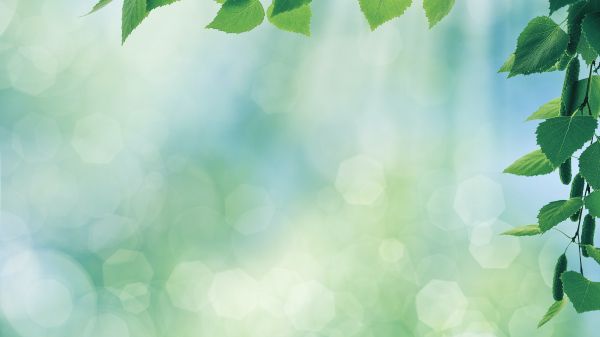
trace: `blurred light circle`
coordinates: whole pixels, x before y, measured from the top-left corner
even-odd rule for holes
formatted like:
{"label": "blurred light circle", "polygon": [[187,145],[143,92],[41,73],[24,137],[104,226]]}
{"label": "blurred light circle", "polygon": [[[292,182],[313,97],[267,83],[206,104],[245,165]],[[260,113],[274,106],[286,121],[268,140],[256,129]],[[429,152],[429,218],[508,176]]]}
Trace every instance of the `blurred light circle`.
{"label": "blurred light circle", "polygon": [[554,335],[554,329],[552,323],[545,325],[543,329],[538,329],[536,324],[540,319],[545,314],[546,310],[537,306],[528,306],[515,310],[508,323],[508,329],[511,337],[529,337],[533,336],[540,337],[548,337]]}
{"label": "blurred light circle", "polygon": [[125,217],[110,214],[93,221],[88,226],[89,231],[88,242],[88,246],[91,251],[103,256],[107,257],[118,248],[123,248],[127,246],[128,241],[133,247],[138,242],[133,238],[136,238],[137,231],[137,227],[133,220]]}
{"label": "blurred light circle", "polygon": [[3,264],[0,274],[0,307],[8,323],[23,337],[63,337],[65,331],[73,331],[81,329],[84,322],[94,315],[97,303],[94,289],[88,276],[78,263],[67,256],[54,251],[35,251],[25,248],[17,252]]}
{"label": "blurred light circle", "polygon": [[505,204],[502,186],[486,176],[478,175],[460,183],[457,189],[454,204],[454,208],[456,212],[467,225],[472,225],[485,222],[496,218],[505,210]]}
{"label": "blurred light circle", "polygon": [[83,337],[130,337],[130,334],[128,326],[125,320],[113,314],[101,314],[97,316],[90,321],[85,328],[83,332]]}
{"label": "blurred light circle", "polygon": [[433,329],[439,331],[459,326],[462,322],[468,305],[468,302],[459,286],[456,282],[437,280],[432,280],[417,293],[416,300],[417,315],[420,321],[421,321]]}
{"label": "blurred light circle", "polygon": [[99,164],[103,164],[110,163],[123,148],[123,138],[120,123],[114,119],[106,115],[100,114],[93,114],[82,118],[76,123],[71,142],[72,146],[84,162]]}
{"label": "blurred light circle", "polygon": [[8,60],[7,68],[10,80],[13,87],[18,90],[30,95],[36,96],[41,94],[54,85],[58,64],[56,56],[46,49],[39,47],[23,47],[18,49],[16,53]]}
{"label": "blurred light circle", "polygon": [[73,307],[73,301],[69,290],[60,282],[56,280],[48,279],[46,280],[40,280],[30,285],[29,291],[25,300],[28,316],[35,322],[41,326],[47,328],[60,326],[64,324],[71,314]]}
{"label": "blurred light circle", "polygon": [[404,246],[401,242],[396,239],[386,239],[381,242],[379,248],[379,252],[382,259],[387,262],[392,263],[398,262],[404,255]]}
{"label": "blurred light circle", "polygon": [[207,296],[208,290],[213,280],[213,272],[200,261],[191,261],[189,262],[181,262],[174,268],[165,286],[170,299],[173,305],[182,309],[194,312],[198,312],[203,309],[208,301]]}
{"label": "blurred light circle", "polygon": [[[0,127],[0,152],[2,155],[0,162],[0,177],[6,177],[10,176],[17,171],[20,167],[22,163],[22,156],[18,154],[14,147],[12,143],[13,133],[6,128]],[[1,89],[1,83],[0,86]]]}
{"label": "blurred light circle", "polygon": [[248,185],[241,185],[228,196],[225,203],[227,220],[233,225],[236,230],[242,234],[248,235],[256,233],[264,230],[270,226],[275,212],[275,207],[274,203],[266,190],[262,188]]}
{"label": "blurred light circle", "polygon": [[518,238],[498,234],[512,228],[511,226],[499,220],[494,220],[479,224],[472,229],[469,251],[474,259],[484,268],[492,268],[499,269],[509,267],[522,250]]}
{"label": "blurred light circle", "polygon": [[418,278],[433,279],[439,279],[454,280],[459,277],[459,273],[455,259],[451,258],[447,255],[441,254],[436,254],[428,256],[421,259],[417,267]]}
{"label": "blurred light circle", "polygon": [[144,179],[142,183],[130,198],[131,209],[133,216],[143,224],[149,223],[158,217],[163,208],[165,197],[165,182],[163,176],[158,173],[149,173]]}
{"label": "blurred light circle", "polygon": [[78,202],[75,211],[83,221],[78,224],[82,224],[90,218],[99,218],[114,213],[122,202],[124,197],[124,185],[109,168],[104,166],[100,167],[90,166],[86,165],[74,170],[77,179],[79,191]]}
{"label": "blurred light circle", "polygon": [[0,0],[0,36],[4,32],[11,22],[16,10],[18,0]]}
{"label": "blurred light circle", "polygon": [[196,256],[201,252],[210,250],[210,249],[220,245],[228,231],[221,214],[214,209],[202,206],[190,208],[175,216],[175,222],[169,227],[168,240],[170,249],[178,254]]}
{"label": "blurred light circle", "polygon": [[9,242],[19,240],[25,239],[30,237],[31,232],[28,226],[23,219],[13,214],[3,210],[0,213],[0,242],[2,242],[0,249]]}
{"label": "blurred light circle", "polygon": [[456,194],[456,188],[452,186],[447,186],[434,190],[431,194],[427,202],[427,214],[430,221],[442,230],[448,231],[460,229],[465,227],[465,223],[458,217],[454,209],[454,202]]}
{"label": "blurred light circle", "polygon": [[104,261],[102,268],[105,287],[118,296],[119,294],[126,286],[138,283],[149,284],[152,279],[154,272],[152,267],[146,258],[141,252],[132,250],[120,249]]}
{"label": "blurred light circle", "polygon": [[13,146],[16,152],[26,160],[36,162],[43,161],[47,161],[53,158],[60,148],[62,140],[60,129],[54,120],[39,114],[28,114],[16,123],[13,128]]}
{"label": "blurred light circle", "polygon": [[336,311],[334,295],[331,291],[317,281],[309,281],[297,285],[292,288],[284,306],[284,312],[288,318],[297,329],[317,332],[324,328],[330,321],[334,319]]}
{"label": "blurred light circle", "polygon": [[263,294],[260,301],[260,306],[266,310],[272,315],[278,317],[284,317],[284,304],[292,288],[296,285],[302,282],[301,276],[293,270],[282,268],[272,268],[261,280],[261,286],[263,290]]}
{"label": "blurred light circle", "polygon": [[240,269],[234,269],[215,274],[213,281],[208,293],[209,300],[213,308],[218,315],[223,317],[237,320],[241,320],[248,316],[256,307],[259,299],[258,295],[259,291],[258,284],[255,280],[246,273]]}
{"label": "blurred light circle", "polygon": [[129,312],[136,314],[138,314],[144,311],[149,307],[150,303],[150,290],[147,284],[141,283],[131,283],[122,288],[118,296],[124,309]]}
{"label": "blurred light circle", "polygon": [[372,204],[383,194],[386,183],[383,168],[378,162],[364,155],[359,155],[346,160],[340,164],[337,177],[335,183],[337,189],[349,204],[360,205],[368,205]]}
{"label": "blurred light circle", "polygon": [[[66,219],[73,211],[77,206],[79,192],[77,183],[72,174],[57,166],[49,166],[47,167],[39,167],[31,176],[28,191],[29,200],[41,215],[47,218],[57,218]],[[67,221],[59,221],[60,226],[66,227],[80,224]]]}
{"label": "blurred light circle", "polygon": [[566,238],[559,234],[547,236],[543,247],[540,249],[538,257],[538,263],[539,271],[545,284],[549,287],[551,287],[553,283],[553,276],[556,263],[558,258],[564,250],[565,242]]}

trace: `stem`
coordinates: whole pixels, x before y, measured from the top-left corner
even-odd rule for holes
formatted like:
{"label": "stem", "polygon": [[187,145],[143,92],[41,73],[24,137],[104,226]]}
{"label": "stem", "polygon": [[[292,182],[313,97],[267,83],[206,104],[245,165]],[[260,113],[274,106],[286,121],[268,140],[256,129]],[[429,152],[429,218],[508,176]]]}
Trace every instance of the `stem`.
{"label": "stem", "polygon": [[[586,86],[586,93],[582,103],[581,104],[578,110],[580,110],[583,116],[585,107],[587,107],[589,115],[592,116],[592,113],[591,108],[589,102],[589,96],[591,87],[592,73],[596,64],[595,60],[591,62],[589,69],[589,73]],[[597,67],[596,70],[598,69]]]}

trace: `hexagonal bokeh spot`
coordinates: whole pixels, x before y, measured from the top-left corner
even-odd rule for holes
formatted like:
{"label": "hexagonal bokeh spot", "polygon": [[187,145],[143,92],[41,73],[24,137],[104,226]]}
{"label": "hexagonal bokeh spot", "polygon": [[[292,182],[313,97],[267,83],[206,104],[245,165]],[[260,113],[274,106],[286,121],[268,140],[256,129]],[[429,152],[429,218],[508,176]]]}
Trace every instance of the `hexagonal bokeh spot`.
{"label": "hexagonal bokeh spot", "polygon": [[208,290],[213,279],[213,272],[200,261],[194,261],[192,262],[184,262],[180,263],[175,267],[166,283],[166,289],[170,299],[174,306],[187,310],[197,312],[203,309],[207,302]]}
{"label": "hexagonal bokeh spot", "polygon": [[122,132],[119,122],[105,115],[99,114],[92,114],[81,119],[76,123],[71,143],[75,150],[82,160],[89,163],[100,164],[110,163],[113,159],[123,148]]}
{"label": "hexagonal bokeh spot", "polygon": [[38,47],[20,47],[17,51],[7,62],[6,67],[10,82],[13,88],[30,95],[39,95],[51,87],[55,84],[56,76],[58,69],[58,59],[52,52],[44,48]]}
{"label": "hexagonal bokeh spot", "polygon": [[258,283],[253,278],[243,271],[239,269],[233,269],[216,274],[210,287],[208,294],[209,300],[217,315],[227,318],[239,320],[243,319],[255,309],[259,300],[258,296],[259,290]]}
{"label": "hexagonal bokeh spot", "polygon": [[480,224],[473,228],[470,237],[470,241],[469,250],[474,259],[484,268],[497,269],[505,268],[509,267],[519,254],[521,250],[520,243],[518,238],[509,236],[497,235],[513,227],[499,220],[494,220]]}
{"label": "hexagonal bokeh spot", "polygon": [[324,328],[335,316],[335,299],[333,293],[327,288],[318,282],[314,281],[310,281],[296,285],[292,288],[284,306],[284,312],[295,328],[302,330],[317,332]]}
{"label": "hexagonal bokeh spot", "polygon": [[12,144],[15,151],[26,160],[33,161],[46,161],[52,159],[60,148],[62,142],[62,138],[60,130],[56,122],[52,119],[41,115],[33,114],[29,114],[17,122],[13,129],[13,135]]}
{"label": "hexagonal bokeh spot", "polygon": [[419,320],[430,327],[435,330],[443,330],[459,326],[462,322],[468,303],[462,291],[456,282],[433,280],[419,291],[416,297],[416,304]]}
{"label": "hexagonal bokeh spot", "polygon": [[227,221],[234,226],[235,229],[241,233],[248,235],[262,231],[269,227],[273,219],[275,212],[275,206],[273,201],[266,190],[262,188],[248,185],[241,185],[228,196],[225,204]]}
{"label": "hexagonal bokeh spot", "polygon": [[58,327],[64,324],[68,320],[71,315],[73,307],[73,298],[71,293],[67,287],[58,280],[48,279],[38,281],[31,285],[29,291],[25,300],[27,313],[31,320],[45,328],[49,328]]}
{"label": "hexagonal bokeh spot", "polygon": [[274,268],[264,275],[260,282],[263,289],[266,289],[261,297],[260,303],[261,307],[267,311],[272,315],[278,317],[284,316],[284,312],[283,307],[291,289],[296,285],[302,283],[302,279],[300,274],[293,270],[285,268]]}
{"label": "hexagonal bokeh spot", "polygon": [[137,251],[121,249],[116,252],[104,261],[103,268],[104,286],[117,296],[128,286],[136,283],[149,284],[153,276],[153,269],[143,254]]}
{"label": "hexagonal bokeh spot", "polygon": [[379,246],[379,253],[381,258],[385,261],[390,263],[394,263],[400,261],[404,255],[405,246],[397,239],[384,239]]}
{"label": "hexagonal bokeh spot", "polygon": [[359,155],[343,161],[339,167],[335,185],[337,190],[344,198],[347,203],[355,205],[368,205],[372,204],[384,193],[386,182],[383,167],[375,160],[363,155]]}
{"label": "hexagonal bokeh spot", "polygon": [[97,316],[92,319],[87,323],[83,332],[83,337],[129,337],[130,333],[128,325],[126,321],[118,316],[109,313],[105,313]]}
{"label": "hexagonal bokeh spot", "polygon": [[454,202],[454,208],[456,212],[466,224],[471,225],[497,218],[505,210],[505,204],[502,187],[497,183],[484,175],[479,175],[464,181],[458,186]]}
{"label": "hexagonal bokeh spot", "polygon": [[138,314],[144,311],[149,307],[150,301],[150,291],[148,285],[141,283],[133,283],[127,285],[121,289],[118,296],[124,309],[129,312],[136,314]]}
{"label": "hexagonal bokeh spot", "polygon": [[542,328],[537,328],[535,322],[539,321],[546,311],[544,308],[537,306],[528,306],[515,310],[508,323],[508,328],[511,337],[527,337],[531,336],[542,337],[549,337],[554,335],[554,330],[552,322],[546,325]]}

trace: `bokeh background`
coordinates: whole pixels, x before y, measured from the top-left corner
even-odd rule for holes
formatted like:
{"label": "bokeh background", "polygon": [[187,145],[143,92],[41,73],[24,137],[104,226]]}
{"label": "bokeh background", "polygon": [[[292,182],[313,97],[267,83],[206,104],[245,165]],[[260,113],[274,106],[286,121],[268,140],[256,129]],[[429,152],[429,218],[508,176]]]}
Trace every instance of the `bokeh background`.
{"label": "bokeh background", "polygon": [[[95,15],[83,17],[94,1],[50,0],[0,0],[0,144],[1,162],[0,273],[0,337],[180,337],[197,336],[266,337],[431,336],[466,337],[595,336],[599,314],[576,315],[571,306],[547,326],[536,330],[536,324],[552,301],[550,290],[553,264],[568,242],[557,232],[523,240],[496,235],[513,226],[534,223],[538,208],[568,193],[555,176],[529,179],[500,174],[513,160],[535,148],[535,124],[522,122],[537,106],[560,95],[561,74],[549,74],[507,79],[496,71],[515,46],[516,37],[530,18],[547,13],[547,1],[458,0],[453,13],[430,32],[419,1],[401,18],[370,33],[355,0],[314,1],[312,38],[282,32],[267,24],[240,37],[203,29],[219,8],[209,0],[185,0],[152,13],[124,46],[120,45],[120,5],[117,1]],[[599,279],[600,273],[586,262],[586,276]],[[570,269],[578,268],[572,250]]]}

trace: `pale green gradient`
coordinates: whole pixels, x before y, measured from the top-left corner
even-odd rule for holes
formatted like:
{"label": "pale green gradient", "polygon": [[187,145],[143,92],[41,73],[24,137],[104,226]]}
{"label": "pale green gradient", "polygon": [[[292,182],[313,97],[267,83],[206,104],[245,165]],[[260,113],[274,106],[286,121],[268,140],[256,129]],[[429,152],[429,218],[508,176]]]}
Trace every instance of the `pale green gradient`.
{"label": "pale green gradient", "polygon": [[[534,109],[560,94],[560,73],[507,80],[495,72],[514,48],[516,37],[529,18],[546,13],[546,2],[461,0],[451,14],[430,32],[419,1],[402,17],[371,33],[355,1],[314,1],[312,38],[281,32],[267,24],[239,37],[204,29],[219,7],[209,0],[185,0],[152,13],[121,47],[118,1],[92,16],[79,17],[90,9],[93,1],[0,0],[0,149],[2,157],[2,216],[0,224],[0,336],[165,337],[210,336],[252,337],[441,336],[447,337],[594,336],[598,314],[576,315],[571,307],[539,331],[534,327],[552,301],[550,286],[554,261],[566,246],[565,238],[552,231],[541,238],[515,239],[496,235],[510,227],[534,222],[539,207],[568,193],[555,176],[531,179],[501,175],[502,168],[535,148],[534,125],[522,122]],[[590,264],[586,276],[598,279]]]}

